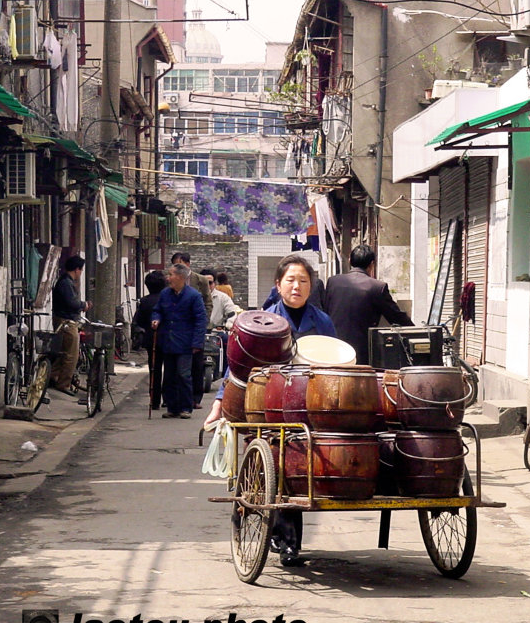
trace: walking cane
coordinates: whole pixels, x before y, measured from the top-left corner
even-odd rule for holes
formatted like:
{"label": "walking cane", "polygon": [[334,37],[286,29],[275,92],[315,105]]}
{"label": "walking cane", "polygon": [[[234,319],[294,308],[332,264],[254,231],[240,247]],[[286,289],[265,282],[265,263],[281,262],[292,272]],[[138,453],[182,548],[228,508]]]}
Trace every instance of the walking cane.
{"label": "walking cane", "polygon": [[148,419],[151,419],[153,399],[154,377],[155,364],[156,354],[157,330],[156,328],[153,332],[153,344],[151,356],[151,367],[150,376],[149,395],[150,399],[149,404],[149,410]]}

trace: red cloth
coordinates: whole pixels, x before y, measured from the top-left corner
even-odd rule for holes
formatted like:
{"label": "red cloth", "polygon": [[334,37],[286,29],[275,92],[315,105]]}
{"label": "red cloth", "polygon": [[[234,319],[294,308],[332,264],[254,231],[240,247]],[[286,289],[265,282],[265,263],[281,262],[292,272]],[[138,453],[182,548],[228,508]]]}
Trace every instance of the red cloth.
{"label": "red cloth", "polygon": [[460,300],[460,305],[462,312],[462,317],[465,322],[470,321],[475,324],[475,282],[468,282],[464,285]]}

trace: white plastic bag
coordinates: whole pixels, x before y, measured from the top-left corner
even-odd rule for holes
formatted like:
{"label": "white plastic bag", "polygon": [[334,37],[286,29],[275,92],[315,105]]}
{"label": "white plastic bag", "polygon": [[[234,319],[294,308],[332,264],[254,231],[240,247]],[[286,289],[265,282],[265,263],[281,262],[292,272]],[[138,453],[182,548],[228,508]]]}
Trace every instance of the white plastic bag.
{"label": "white plastic bag", "polygon": [[[234,458],[234,432],[225,418],[220,419],[205,426],[205,430],[209,431],[215,429],[214,435],[208,449],[202,465],[202,472],[215,476],[226,478],[231,474],[231,470]],[[224,450],[221,455],[221,443],[224,443]]]}

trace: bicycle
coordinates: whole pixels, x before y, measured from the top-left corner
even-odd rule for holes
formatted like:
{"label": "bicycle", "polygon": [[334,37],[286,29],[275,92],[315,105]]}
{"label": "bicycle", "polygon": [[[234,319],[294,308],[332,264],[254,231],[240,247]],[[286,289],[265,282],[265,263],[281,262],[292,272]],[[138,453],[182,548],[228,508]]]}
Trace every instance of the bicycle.
{"label": "bicycle", "polygon": [[116,324],[114,325],[115,333],[115,341],[114,345],[116,357],[122,361],[128,361],[131,350],[131,340],[128,334],[127,327],[128,323],[125,319],[124,310],[123,308],[124,304],[116,306]]}
{"label": "bicycle", "polygon": [[[452,367],[456,367],[461,369],[471,389],[470,394],[466,401],[465,406],[467,408],[471,406],[477,401],[478,395],[478,376],[475,370],[472,366],[459,356],[456,350],[456,339],[455,335],[461,320],[461,314],[446,319],[445,323],[440,323],[443,334],[442,338],[443,342],[442,358],[444,366]],[[446,325],[455,320],[452,330]]]}
{"label": "bicycle", "polygon": [[[114,342],[114,326],[86,320],[80,328],[80,350],[77,368],[72,380],[72,386],[75,392],[85,391],[87,395],[86,403],[87,417],[94,417],[97,412],[101,410],[102,406],[104,389],[106,388],[114,407],[115,405],[109,386],[110,374],[108,370],[108,356]],[[86,385],[81,384],[81,376],[86,376]]]}
{"label": "bicycle", "polygon": [[[47,316],[47,313],[42,313],[31,310],[24,310],[22,314],[13,316],[18,318],[17,322],[8,327],[7,332],[11,339],[11,343],[8,353],[5,371],[4,401],[6,405],[16,406],[20,403],[35,413],[43,403],[49,402],[46,395],[50,379],[52,363],[55,358],[61,351],[62,343],[61,326],[55,331],[33,330],[33,317],[38,316]],[[29,326],[23,321],[27,318],[31,319]]]}

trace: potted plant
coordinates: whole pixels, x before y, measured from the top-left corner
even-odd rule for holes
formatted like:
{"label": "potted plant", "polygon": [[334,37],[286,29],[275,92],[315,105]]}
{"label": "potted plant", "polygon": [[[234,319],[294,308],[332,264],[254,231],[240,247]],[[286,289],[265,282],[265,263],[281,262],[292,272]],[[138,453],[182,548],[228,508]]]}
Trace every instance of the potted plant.
{"label": "potted plant", "polygon": [[417,56],[421,63],[423,69],[429,74],[433,81],[435,80],[440,71],[441,66],[442,58],[437,51],[437,47],[434,43],[429,53],[421,53],[417,55]]}
{"label": "potted plant", "polygon": [[507,57],[509,69],[520,69],[522,66],[522,57],[518,54],[511,54],[507,56]]}

